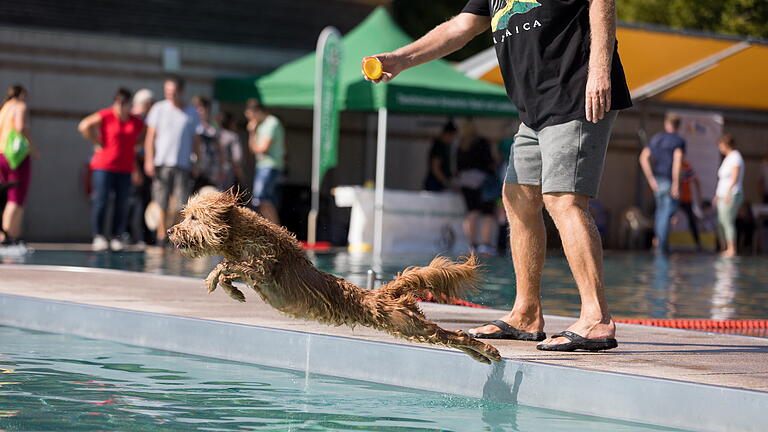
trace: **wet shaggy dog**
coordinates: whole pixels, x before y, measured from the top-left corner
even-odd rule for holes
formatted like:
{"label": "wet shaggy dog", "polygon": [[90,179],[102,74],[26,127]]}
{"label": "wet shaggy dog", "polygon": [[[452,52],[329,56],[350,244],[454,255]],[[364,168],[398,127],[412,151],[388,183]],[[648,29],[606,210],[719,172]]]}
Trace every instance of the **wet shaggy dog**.
{"label": "wet shaggy dog", "polygon": [[375,290],[362,289],[345,280],[318,270],[306,256],[294,236],[282,227],[271,223],[253,211],[238,205],[239,196],[231,191],[192,196],[182,212],[183,221],[168,230],[169,240],[187,257],[220,255],[225,259],[213,269],[205,280],[210,293],[219,286],[233,299],[244,302],[245,296],[232,282],[241,282],[255,290],[264,301],[283,313],[296,318],[319,321],[323,324],[371,327],[408,340],[443,345],[461,350],[480,362],[489,363],[502,360],[500,354],[494,347],[474,339],[462,331],[452,331],[444,329],[426,319],[417,303],[419,296],[431,292],[437,298],[460,295],[464,290],[474,288],[478,281],[477,262],[474,256],[461,263],[455,263],[443,257],[436,257],[427,267],[411,267],[405,270],[394,280]]}

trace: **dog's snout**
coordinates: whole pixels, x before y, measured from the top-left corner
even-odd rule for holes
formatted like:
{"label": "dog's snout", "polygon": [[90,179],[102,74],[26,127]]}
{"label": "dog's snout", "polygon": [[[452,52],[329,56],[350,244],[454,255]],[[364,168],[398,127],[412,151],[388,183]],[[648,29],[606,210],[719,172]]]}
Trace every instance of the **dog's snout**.
{"label": "dog's snout", "polygon": [[168,229],[166,233],[169,237],[170,236],[173,234],[174,228],[175,227],[172,227]]}

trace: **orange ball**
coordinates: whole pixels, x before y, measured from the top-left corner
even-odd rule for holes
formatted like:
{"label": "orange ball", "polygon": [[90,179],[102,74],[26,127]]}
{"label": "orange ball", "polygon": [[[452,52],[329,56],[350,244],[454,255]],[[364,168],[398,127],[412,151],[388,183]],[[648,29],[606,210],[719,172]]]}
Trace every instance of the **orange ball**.
{"label": "orange ball", "polygon": [[381,78],[383,71],[383,67],[381,62],[378,58],[374,57],[367,57],[363,59],[362,65],[362,69],[365,76],[370,79],[375,80]]}

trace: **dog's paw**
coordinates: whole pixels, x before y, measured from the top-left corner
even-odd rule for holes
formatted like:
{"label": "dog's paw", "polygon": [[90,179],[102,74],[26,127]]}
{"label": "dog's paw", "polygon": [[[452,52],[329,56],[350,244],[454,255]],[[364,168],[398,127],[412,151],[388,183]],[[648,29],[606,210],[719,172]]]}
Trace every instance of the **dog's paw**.
{"label": "dog's paw", "polygon": [[212,270],[206,278],[205,281],[208,293],[212,293],[218,286],[222,271],[218,265],[214,270]]}
{"label": "dog's paw", "polygon": [[223,289],[230,297],[239,302],[245,302],[246,300],[244,294],[237,288],[232,285],[232,281],[228,277],[223,277],[219,282]]}

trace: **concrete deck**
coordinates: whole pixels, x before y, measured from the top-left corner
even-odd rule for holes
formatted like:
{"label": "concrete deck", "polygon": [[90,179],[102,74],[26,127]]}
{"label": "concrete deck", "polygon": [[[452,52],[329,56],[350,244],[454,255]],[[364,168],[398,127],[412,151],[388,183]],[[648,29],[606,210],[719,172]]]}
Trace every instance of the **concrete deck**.
{"label": "concrete deck", "polygon": [[[367,328],[331,327],[284,317],[260,301],[255,293],[246,291],[247,303],[236,303],[219,290],[210,295],[206,294],[201,281],[196,279],[108,270],[38,266],[2,265],[0,269],[0,294],[73,303],[263,327],[401,345],[415,345]],[[493,342],[505,358],[528,364],[538,364],[611,374],[625,374],[637,377],[674,380],[678,382],[716,386],[722,389],[738,389],[754,391],[754,396],[761,404],[768,400],[768,339],[620,324],[618,330],[619,348],[605,353],[558,353],[537,351],[533,342],[499,341]],[[499,317],[502,311],[431,304],[424,304],[423,308],[428,317],[442,326],[451,329],[466,329]],[[573,319],[547,316],[546,332],[551,333],[565,329]],[[0,301],[0,324],[13,324],[2,318],[10,313]],[[764,424],[756,426],[754,430],[764,430]],[[649,421],[661,425],[670,423]],[[701,430],[716,430],[708,427]]]}

